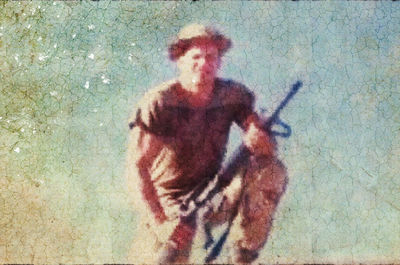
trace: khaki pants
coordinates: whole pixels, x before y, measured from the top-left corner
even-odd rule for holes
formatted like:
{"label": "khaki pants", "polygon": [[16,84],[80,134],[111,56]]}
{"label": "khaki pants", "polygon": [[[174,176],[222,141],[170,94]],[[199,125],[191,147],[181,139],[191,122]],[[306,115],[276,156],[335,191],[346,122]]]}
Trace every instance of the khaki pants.
{"label": "khaki pants", "polygon": [[[232,218],[232,212],[237,212],[234,224],[230,232],[229,239],[234,242],[234,263],[249,263],[255,260],[259,252],[265,244],[271,227],[274,213],[280,198],[284,192],[287,182],[286,170],[282,163],[275,158],[271,159],[251,157],[248,166],[241,176],[235,178],[232,183],[210,202],[210,206],[206,212],[200,212],[196,218],[173,218],[161,224],[156,224],[153,217],[143,209],[135,238],[128,259],[129,263],[141,264],[172,263],[202,263],[204,260],[190,260],[191,248],[198,226],[206,223],[211,227],[219,225],[226,222]],[[176,211],[179,211],[177,206]]]}

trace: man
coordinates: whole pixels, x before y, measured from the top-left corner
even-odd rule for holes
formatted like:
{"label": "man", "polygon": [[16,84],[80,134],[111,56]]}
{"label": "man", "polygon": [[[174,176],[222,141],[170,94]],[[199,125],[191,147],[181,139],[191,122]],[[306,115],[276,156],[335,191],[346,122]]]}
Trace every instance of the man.
{"label": "man", "polygon": [[[215,224],[226,221],[233,211],[237,210],[239,226],[235,231],[235,262],[248,263],[256,259],[259,251],[265,244],[272,221],[272,215],[285,188],[286,182],[285,167],[275,158],[275,147],[268,135],[261,127],[261,120],[253,110],[254,96],[246,87],[234,81],[217,78],[217,72],[221,64],[221,56],[231,47],[231,41],[214,29],[196,24],[183,28],[169,48],[170,60],[175,61],[180,72],[178,78],[168,81],[149,91],[139,103],[132,119],[127,164],[127,178],[134,205],[140,216],[138,231],[129,261],[135,263],[185,263],[189,260],[192,243],[200,220]],[[243,177],[221,192],[223,199],[221,204],[201,218],[197,216],[183,217],[182,205],[188,198],[192,198],[195,190],[205,189],[218,173],[225,153],[230,127],[235,121],[243,131],[243,142],[252,154],[248,164],[243,171]]]}

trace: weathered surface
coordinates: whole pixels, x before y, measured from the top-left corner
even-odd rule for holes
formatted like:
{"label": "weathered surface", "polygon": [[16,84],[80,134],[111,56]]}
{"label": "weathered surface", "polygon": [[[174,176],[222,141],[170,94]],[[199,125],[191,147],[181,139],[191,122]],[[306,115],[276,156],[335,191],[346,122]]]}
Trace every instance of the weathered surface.
{"label": "weathered surface", "polygon": [[[256,93],[258,107],[272,111],[284,96],[292,82],[301,79],[305,85],[281,116],[292,126],[293,134],[291,138],[279,141],[280,157],[288,168],[289,184],[278,210],[270,238],[259,259],[264,263],[357,262],[400,262],[400,205],[399,201],[400,143],[400,62],[400,4],[393,2],[299,2],[206,3],[152,2],[0,2],[0,263],[121,263],[125,261],[131,241],[135,240],[137,219],[129,204],[123,176],[128,129],[127,122],[134,105],[147,89],[174,76],[173,65],[167,59],[166,44],[182,26],[195,21],[218,25],[232,40],[233,48],[224,56],[223,75],[243,83]],[[231,148],[239,143],[238,131],[232,131]],[[204,257],[200,248],[195,250],[195,257]],[[225,250],[219,261],[227,261]]]}

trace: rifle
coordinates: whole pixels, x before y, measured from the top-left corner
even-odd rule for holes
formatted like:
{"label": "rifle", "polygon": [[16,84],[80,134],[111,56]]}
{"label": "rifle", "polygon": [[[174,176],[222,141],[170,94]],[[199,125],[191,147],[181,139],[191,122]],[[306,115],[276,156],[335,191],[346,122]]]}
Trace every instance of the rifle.
{"label": "rifle", "polygon": [[[203,206],[219,192],[223,188],[227,186],[235,175],[240,169],[247,162],[250,155],[250,152],[243,143],[234,153],[230,159],[228,159],[228,163],[217,173],[218,181],[212,189],[208,190],[209,189],[204,190],[204,185],[199,185],[199,189],[201,192],[194,191],[185,201],[181,206],[181,210],[185,212],[184,216],[188,216],[197,211],[198,209]],[[283,108],[287,105],[289,101],[298,91],[302,85],[302,81],[298,81],[294,84],[293,84],[290,91],[271,116],[263,123],[263,128],[271,137],[279,136],[285,138],[291,137],[291,127],[279,119],[279,115]],[[275,124],[281,125],[286,131],[284,132],[273,131],[271,127]]]}
{"label": "rifle", "polygon": [[[213,187],[208,189],[204,189],[204,185],[200,185],[198,189],[193,192],[186,201],[182,204],[181,209],[184,213],[183,216],[194,216],[198,210],[205,206],[209,201],[225,187],[228,186],[233,178],[239,171],[247,163],[250,156],[250,152],[243,143],[234,153],[232,157],[228,161],[228,163],[222,168],[217,176],[217,180]],[[291,90],[273,113],[263,124],[263,129],[272,137],[279,136],[285,138],[289,138],[292,132],[290,126],[282,121],[279,117],[279,115],[282,110],[299,90],[303,84],[301,81],[298,81],[292,85]],[[234,207],[227,229],[214,246],[206,258],[205,262],[208,263],[212,262],[219,254],[222,248],[230,231],[231,226],[236,215],[238,207]],[[271,127],[275,124],[282,126],[286,130],[283,132],[273,131]],[[205,245],[206,249],[214,242],[210,239]],[[206,228],[206,233],[210,233],[209,232]]]}

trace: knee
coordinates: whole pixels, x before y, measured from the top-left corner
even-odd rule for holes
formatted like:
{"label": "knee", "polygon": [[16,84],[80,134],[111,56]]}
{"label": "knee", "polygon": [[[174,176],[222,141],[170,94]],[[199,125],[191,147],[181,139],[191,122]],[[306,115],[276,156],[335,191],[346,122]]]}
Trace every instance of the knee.
{"label": "knee", "polygon": [[250,188],[260,191],[270,200],[274,201],[278,201],[282,194],[285,192],[288,181],[287,173],[286,168],[281,161],[274,157],[275,158],[253,158],[251,161],[251,165],[247,175],[246,181]]}

